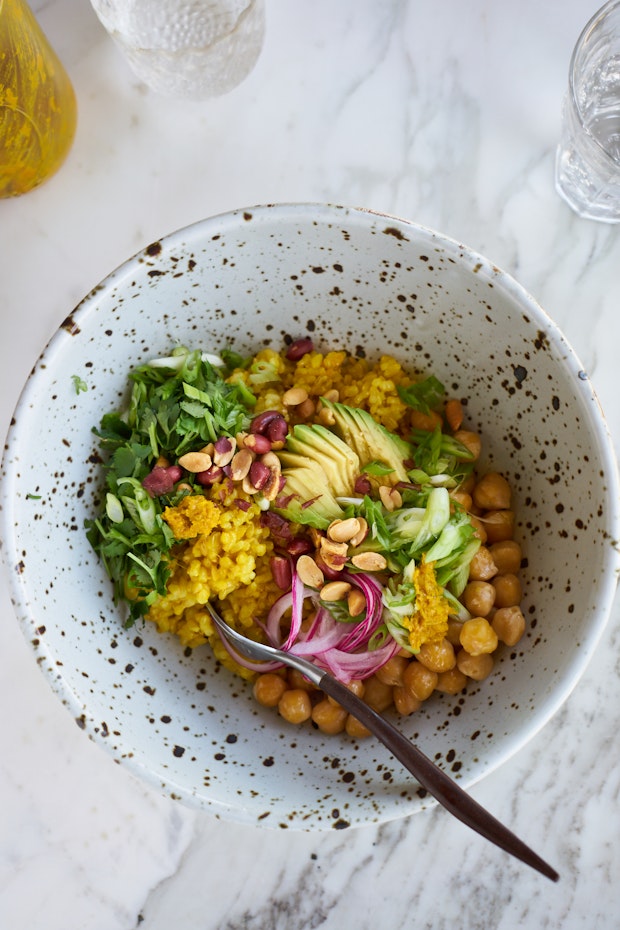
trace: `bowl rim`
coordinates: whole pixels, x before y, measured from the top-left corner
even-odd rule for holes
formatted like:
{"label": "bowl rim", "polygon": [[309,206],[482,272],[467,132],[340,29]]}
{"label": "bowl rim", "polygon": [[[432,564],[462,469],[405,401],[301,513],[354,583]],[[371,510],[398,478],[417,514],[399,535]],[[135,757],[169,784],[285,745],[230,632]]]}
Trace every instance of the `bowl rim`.
{"label": "bowl rim", "polygon": [[[612,544],[607,547],[599,590],[599,607],[580,649],[574,652],[563,677],[537,711],[518,729],[518,734],[503,740],[503,751],[460,782],[465,788],[473,785],[505,763],[539,733],[565,702],[583,675],[598,645],[609,620],[620,573],[620,482],[617,457],[605,416],[594,389],[575,352],[558,326],[523,286],[489,259],[455,239],[424,225],[389,213],[366,208],[316,202],[285,202],[234,209],[201,219],[164,235],[155,241],[168,251],[180,242],[187,245],[207,232],[216,229],[221,233],[240,224],[248,215],[261,220],[278,216],[289,221],[302,218],[332,222],[353,217],[360,223],[387,220],[401,231],[412,230],[428,238],[451,255],[457,255],[485,270],[490,277],[501,281],[504,288],[518,304],[525,305],[553,336],[555,344],[562,347],[575,374],[583,385],[592,413],[590,424],[597,441],[597,449],[609,486],[610,507],[606,514],[606,526]],[[20,412],[28,406],[30,394],[47,373],[43,362],[62,349],[67,332],[96,310],[98,298],[119,284],[149,252],[150,244],[137,251],[110,272],[86,294],[58,327],[40,353],[19,395],[7,434],[1,465],[3,477],[0,490],[0,537],[5,543],[0,546],[11,599],[23,633],[30,640],[31,628],[27,628],[26,617],[30,607],[25,589],[10,565],[13,518],[13,506],[5,464],[12,450],[19,445],[19,432],[12,427]],[[214,810],[217,814],[244,822],[256,822],[240,808],[204,798],[170,778],[163,786],[190,805]],[[135,757],[118,758],[122,753],[91,728],[88,735],[132,772],[161,792],[164,774],[152,770]],[[68,708],[85,711],[62,675],[51,676],[42,669],[52,689]],[[423,803],[393,816],[402,817],[436,805],[432,798]],[[321,827],[311,823],[310,829],[327,829],[329,825]],[[309,827],[292,823],[291,827],[305,829]]]}

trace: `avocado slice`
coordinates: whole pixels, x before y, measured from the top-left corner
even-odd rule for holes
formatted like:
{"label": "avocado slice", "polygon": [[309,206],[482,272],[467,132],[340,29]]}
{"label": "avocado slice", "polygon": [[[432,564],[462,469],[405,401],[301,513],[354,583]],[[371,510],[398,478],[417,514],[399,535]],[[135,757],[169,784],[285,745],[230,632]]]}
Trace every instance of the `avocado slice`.
{"label": "avocado slice", "polygon": [[352,494],[355,482],[360,472],[360,462],[357,454],[333,432],[318,424],[301,424],[295,426],[292,432],[287,436],[286,451],[310,458],[320,465],[324,472],[328,486],[335,497],[348,496]]}
{"label": "avocado slice", "polygon": [[391,472],[381,478],[382,483],[393,485],[400,481],[408,481],[407,469],[404,462],[413,459],[413,450],[410,444],[375,421],[373,417],[366,411],[321,398],[321,403],[331,411],[335,419],[334,428],[343,442],[355,452],[362,468],[372,462],[378,461],[391,468]]}
{"label": "avocado slice", "polygon": [[312,526],[318,529],[325,530],[333,520],[342,519],[344,512],[335,497],[323,467],[316,459],[294,452],[282,450],[277,453],[282,466],[282,475],[286,480],[279,500],[286,502],[283,506],[274,501],[273,509],[292,522]]}

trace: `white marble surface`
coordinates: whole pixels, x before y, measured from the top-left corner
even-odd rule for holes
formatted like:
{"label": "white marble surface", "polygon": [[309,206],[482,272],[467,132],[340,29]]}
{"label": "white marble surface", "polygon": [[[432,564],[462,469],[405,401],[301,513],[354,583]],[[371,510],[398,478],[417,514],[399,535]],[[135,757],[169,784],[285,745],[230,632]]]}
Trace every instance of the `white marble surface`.
{"label": "white marble surface", "polygon": [[[70,72],[78,96],[80,119],[75,146],[60,173],[37,192],[0,204],[0,429],[4,435],[23,382],[45,342],[84,294],[122,260],[162,234],[216,212],[263,202],[313,200],[360,205],[406,216],[462,240],[517,276],[563,329],[593,379],[618,449],[620,442],[617,353],[620,342],[620,228],[577,219],[553,189],[553,160],[570,49],[595,7],[585,0],[557,3],[442,0],[267,0],[267,40],[257,67],[243,85],[225,97],[206,103],[177,103],[158,97],[137,83],[85,0],[33,0],[33,8]],[[620,927],[620,718],[619,601],[587,672],[562,710],[518,756],[477,785],[471,793],[558,867],[563,879],[556,886],[504,855],[438,809],[389,825],[329,835],[270,832],[220,822],[154,794],[87,740],[49,689],[20,633],[3,583],[1,590],[0,674],[0,927],[10,930],[170,930],[243,930],[422,928],[595,930]]]}

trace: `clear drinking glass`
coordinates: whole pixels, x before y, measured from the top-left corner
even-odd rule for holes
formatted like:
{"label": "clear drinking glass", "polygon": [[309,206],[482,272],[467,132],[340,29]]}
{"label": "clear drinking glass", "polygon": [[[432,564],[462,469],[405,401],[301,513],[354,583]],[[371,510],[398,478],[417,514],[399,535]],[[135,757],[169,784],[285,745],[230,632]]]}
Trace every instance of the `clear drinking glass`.
{"label": "clear drinking glass", "polygon": [[620,0],[610,0],[590,20],[579,37],[570,61],[568,90],[564,101],[562,132],[556,158],[556,187],[559,193],[579,216],[612,223],[620,222]]}
{"label": "clear drinking glass", "polygon": [[264,37],[264,0],[91,0],[95,12],[106,29],[122,50],[135,74],[154,90],[167,96],[192,99],[201,99],[224,94],[236,87],[253,69],[261,51]]}

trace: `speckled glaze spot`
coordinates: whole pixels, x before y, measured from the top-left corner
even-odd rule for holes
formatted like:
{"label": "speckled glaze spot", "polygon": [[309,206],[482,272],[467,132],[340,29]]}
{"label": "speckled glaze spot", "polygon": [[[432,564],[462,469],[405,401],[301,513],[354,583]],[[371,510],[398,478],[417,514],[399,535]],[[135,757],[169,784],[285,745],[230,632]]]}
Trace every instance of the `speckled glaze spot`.
{"label": "speckled glaze spot", "polygon": [[[232,343],[242,354],[284,344],[310,333],[318,349],[343,348],[374,358],[388,351],[415,373],[433,373],[466,403],[468,426],[484,435],[483,464],[507,474],[515,493],[519,538],[524,548],[523,576],[528,633],[517,649],[502,652],[492,677],[457,696],[437,695],[400,723],[405,733],[465,787],[507,759],[553,715],[578,679],[605,624],[617,584],[620,493],[611,444],[587,375],[557,328],[519,285],[482,257],[446,237],[410,223],[370,211],[302,204],[250,208],[206,220],[151,244],[108,277],[65,320],[35,366],[15,412],[3,461],[1,514],[3,546],[16,612],[38,663],[80,727],[118,761],[172,797],[225,818],[281,829],[339,830],[407,815],[433,804],[417,783],[373,740],[357,742],[290,727],[253,701],[249,687],[217,665],[206,648],[189,651],[149,626],[124,631],[104,570],[91,552],[82,531],[84,519],[96,512],[102,496],[102,468],[90,428],[127,396],[126,375],[131,367],[182,343],[214,352]],[[76,394],[72,374],[83,380],[86,390]]]}

